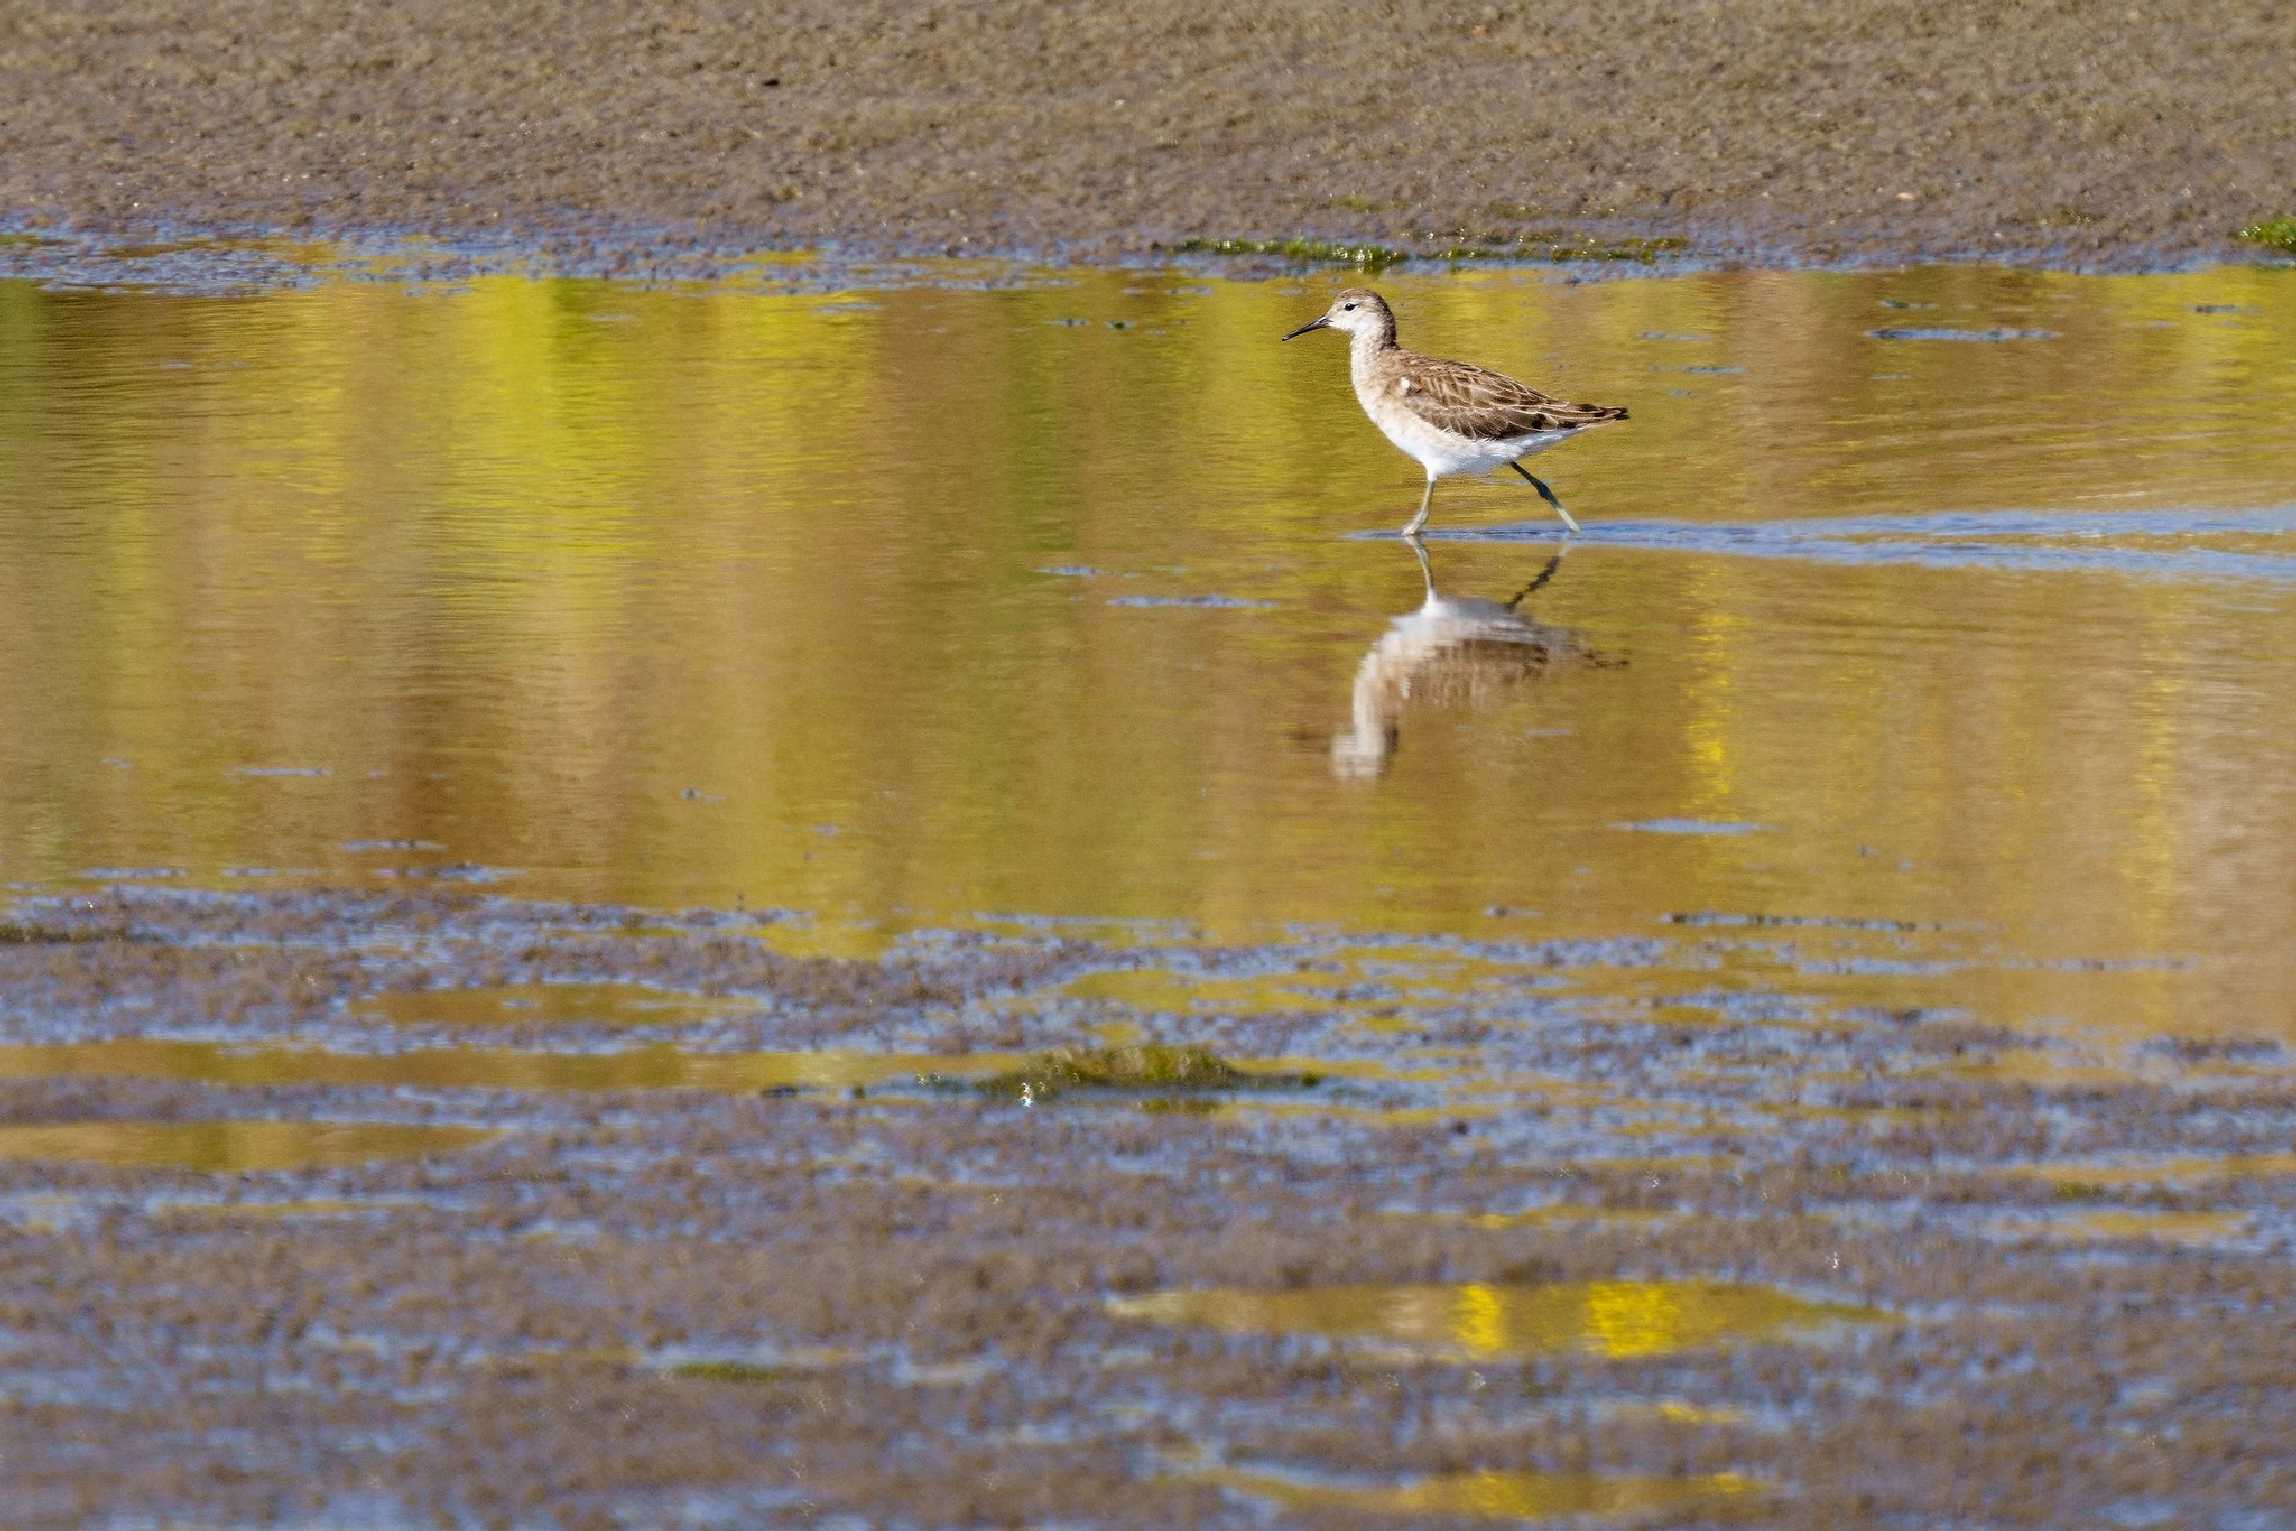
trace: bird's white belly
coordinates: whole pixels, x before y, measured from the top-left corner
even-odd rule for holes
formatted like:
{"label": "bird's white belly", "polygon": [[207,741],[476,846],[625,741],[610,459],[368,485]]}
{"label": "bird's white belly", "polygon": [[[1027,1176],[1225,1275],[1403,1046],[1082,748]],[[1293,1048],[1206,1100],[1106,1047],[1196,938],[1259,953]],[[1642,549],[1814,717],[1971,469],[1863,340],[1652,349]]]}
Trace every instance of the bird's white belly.
{"label": "bird's white belly", "polygon": [[1438,428],[1402,406],[1386,401],[1358,396],[1369,418],[1396,447],[1419,462],[1431,478],[1488,472],[1565,440],[1572,432],[1555,431],[1497,440],[1473,440]]}

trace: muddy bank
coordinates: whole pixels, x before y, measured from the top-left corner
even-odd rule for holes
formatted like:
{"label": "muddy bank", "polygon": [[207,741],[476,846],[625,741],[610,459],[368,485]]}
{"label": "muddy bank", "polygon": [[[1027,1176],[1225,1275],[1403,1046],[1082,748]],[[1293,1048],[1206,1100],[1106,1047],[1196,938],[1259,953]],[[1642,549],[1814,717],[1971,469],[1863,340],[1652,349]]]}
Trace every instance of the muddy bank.
{"label": "muddy bank", "polygon": [[1316,235],[1424,251],[1462,245],[1543,252],[1590,236],[1683,236],[1693,255],[1760,260],[1967,255],[2120,267],[2240,253],[2233,230],[2292,210],[2286,13],[2260,0],[2188,8],[1772,3],[1691,11],[1663,0],[1553,7],[1464,4],[1379,10],[1315,0],[1208,15],[1192,5],[955,7],[805,1],[763,17],[738,5],[521,4],[478,11],[437,0],[344,10],[250,0],[214,6],[155,0],[92,5],[0,4],[0,216],[123,231],[162,222],[507,236],[609,267],[667,250],[843,243],[854,248],[1115,258],[1188,241]]}
{"label": "muddy bank", "polygon": [[[427,897],[123,892],[21,905],[0,950],[10,1033],[42,1042],[0,1050],[0,1440],[14,1525],[144,1520],[753,1524],[851,1514],[875,1523],[1416,1524],[1591,1513],[1647,1524],[2261,1524],[2293,1514],[2290,1412],[2294,1086],[2279,1049],[2186,1047],[2115,1079],[2034,1068],[2032,1038],[1913,1013],[1620,1022],[1573,1009],[1572,985],[1698,953],[1538,941],[1419,951],[1422,978],[1468,956],[1478,981],[1398,1020],[1255,989],[1273,976],[1347,977],[1343,944],[1125,950],[1034,936],[920,943],[870,962],[778,957],[754,917]],[[885,1053],[1038,1047],[1088,1034],[1208,1046],[1245,1069],[1284,1067],[1247,1090],[1222,1071],[1080,1082],[1045,1100],[832,1070],[755,1089],[733,1077],[444,1077],[421,1058]],[[678,1012],[535,1006],[536,984],[591,997],[609,979],[684,999]],[[1403,983],[1413,951],[1384,947],[1378,970]]]}

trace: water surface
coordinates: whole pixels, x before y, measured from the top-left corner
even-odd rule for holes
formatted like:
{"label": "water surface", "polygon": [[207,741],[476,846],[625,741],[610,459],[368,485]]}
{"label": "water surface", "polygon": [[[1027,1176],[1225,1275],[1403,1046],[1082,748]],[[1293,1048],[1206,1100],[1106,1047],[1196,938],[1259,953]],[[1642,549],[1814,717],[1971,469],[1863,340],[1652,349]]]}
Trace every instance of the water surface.
{"label": "water surface", "polygon": [[1339,346],[1275,340],[1322,304],[1324,281],[1226,282],[1198,272],[1007,273],[987,286],[645,288],[496,276],[442,289],[343,279],[235,294],[0,288],[0,879],[44,889],[154,880],[219,887],[446,878],[520,894],[792,908],[813,921],[768,935],[861,951],[910,929],[1072,916],[1138,940],[1262,938],[1285,931],[1663,942],[1664,961],[1579,983],[1639,1015],[1783,992],[1818,1008],[1921,1007],[2122,1043],[2166,1033],[2291,1035],[2296,830],[2296,272],[2250,269],[2122,279],[1959,268],[1879,273],[1734,273],[1573,285],[1533,271],[1387,276],[1407,342],[1496,364],[1565,394],[1629,404],[1634,419],[1541,459],[1588,531],[1557,564],[1553,520],[1519,482],[1442,486],[1428,568],[1390,537],[1417,499],[1413,472],[1355,413]]}
{"label": "water surface", "polygon": [[372,1160],[431,1155],[471,1147],[493,1135],[477,1128],[373,1122],[254,1120],[189,1121],[88,1120],[62,1123],[0,1125],[0,1158],[245,1174],[360,1164]]}
{"label": "water surface", "polygon": [[1220,1289],[1179,1290],[1115,1300],[1110,1309],[1121,1317],[1238,1332],[1386,1341],[1432,1353],[1489,1358],[1577,1350],[1612,1357],[1654,1356],[1732,1343],[1837,1333],[1846,1325],[1880,1322],[1887,1315],[1841,1303],[1815,1302],[1769,1288],[1714,1282],[1620,1281],[1551,1285],[1359,1286],[1263,1291]]}

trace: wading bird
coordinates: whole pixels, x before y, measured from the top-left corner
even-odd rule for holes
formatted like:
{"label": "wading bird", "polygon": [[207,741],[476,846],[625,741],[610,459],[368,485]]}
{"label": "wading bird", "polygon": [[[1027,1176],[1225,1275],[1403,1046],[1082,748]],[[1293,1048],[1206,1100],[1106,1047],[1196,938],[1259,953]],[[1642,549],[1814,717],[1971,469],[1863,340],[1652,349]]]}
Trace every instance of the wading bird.
{"label": "wading bird", "polygon": [[1350,335],[1350,373],[1356,397],[1369,418],[1394,445],[1421,464],[1428,479],[1417,513],[1401,532],[1415,538],[1427,520],[1436,479],[1511,466],[1535,488],[1574,534],[1580,528],[1546,483],[1523,468],[1518,459],[1541,452],[1590,427],[1627,418],[1625,407],[1558,401],[1499,373],[1465,363],[1422,356],[1397,344],[1394,314],[1375,291],[1354,287],[1339,293],[1323,315],[1282,337],[1286,340],[1327,327]]}

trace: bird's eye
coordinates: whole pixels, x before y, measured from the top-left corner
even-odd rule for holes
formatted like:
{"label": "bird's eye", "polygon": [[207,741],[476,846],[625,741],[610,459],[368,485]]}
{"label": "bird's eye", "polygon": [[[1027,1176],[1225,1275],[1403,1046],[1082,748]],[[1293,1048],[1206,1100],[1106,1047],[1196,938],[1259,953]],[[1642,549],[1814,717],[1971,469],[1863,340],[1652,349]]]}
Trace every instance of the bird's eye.
{"label": "bird's eye", "polygon": [[1358,306],[1353,302],[1344,305],[1344,309],[1347,311],[1352,311]]}

